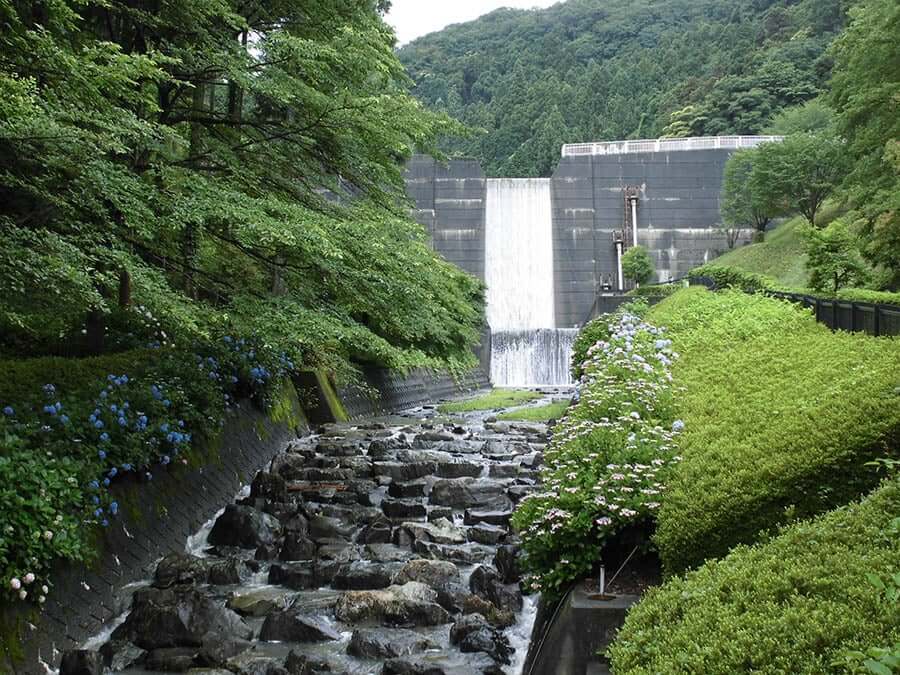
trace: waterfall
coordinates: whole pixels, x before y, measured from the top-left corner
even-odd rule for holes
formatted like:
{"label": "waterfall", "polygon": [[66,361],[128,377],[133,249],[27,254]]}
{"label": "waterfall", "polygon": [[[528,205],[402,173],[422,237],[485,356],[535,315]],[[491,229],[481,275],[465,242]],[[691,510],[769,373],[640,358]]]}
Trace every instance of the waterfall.
{"label": "waterfall", "polygon": [[485,239],[485,276],[487,287],[487,316],[492,332],[491,380],[495,386],[570,384],[568,368],[575,331],[555,329],[551,179],[489,179],[486,186]]}
{"label": "waterfall", "polygon": [[578,329],[537,329],[526,331],[504,331],[492,334],[491,381],[498,386],[525,386],[572,383],[569,370],[573,345]]}

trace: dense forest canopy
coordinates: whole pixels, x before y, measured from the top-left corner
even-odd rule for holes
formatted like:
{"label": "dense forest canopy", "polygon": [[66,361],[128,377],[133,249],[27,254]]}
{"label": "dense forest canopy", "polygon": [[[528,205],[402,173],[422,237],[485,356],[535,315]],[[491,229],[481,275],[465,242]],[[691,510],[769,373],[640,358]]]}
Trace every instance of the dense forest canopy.
{"label": "dense forest canopy", "polygon": [[562,143],[670,136],[733,134],[755,134],[765,130],[779,112],[815,98],[827,88],[833,61],[827,49],[846,23],[846,0],[570,0],[545,10],[498,10],[474,22],[456,25],[414,41],[400,50],[399,57],[416,83],[415,95],[435,109],[441,110],[486,133],[447,142],[445,150],[479,158],[489,175],[545,176],[553,172]]}
{"label": "dense forest canopy", "polygon": [[[429,112],[408,93],[409,81],[394,52],[394,35],[381,18],[386,4],[375,0],[233,1],[227,0],[0,0],[0,259],[0,348],[11,355],[83,350],[98,353],[116,346],[145,346],[151,340],[191,342],[228,334],[249,335],[289,353],[296,363],[346,371],[359,362],[395,366],[467,360],[481,325],[480,284],[431,253],[421,228],[408,219],[401,172],[403,160],[416,150],[433,150],[436,136],[459,126],[442,114]],[[148,312],[159,325],[150,336],[137,329]]]}

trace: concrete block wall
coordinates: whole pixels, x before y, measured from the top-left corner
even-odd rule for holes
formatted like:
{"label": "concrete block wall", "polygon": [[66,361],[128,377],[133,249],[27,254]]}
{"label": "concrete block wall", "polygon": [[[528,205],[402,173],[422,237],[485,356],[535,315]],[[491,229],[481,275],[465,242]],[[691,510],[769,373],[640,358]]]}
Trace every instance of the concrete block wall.
{"label": "concrete block wall", "polygon": [[[657,272],[657,282],[683,277],[691,268],[705,263],[727,250],[727,235],[715,226],[722,220],[720,198],[725,164],[733,149],[713,149],[563,157],[551,180],[554,273],[554,306],[557,328],[573,327],[585,323],[604,280],[616,287],[617,269],[614,236],[625,224],[624,189],[630,187],[638,188],[638,242],[650,248]],[[427,228],[434,248],[447,260],[485,280],[485,213],[486,183],[483,171],[475,159],[461,159],[438,164],[432,157],[417,155],[406,168],[406,187],[415,204],[414,217]],[[738,245],[748,242],[753,232],[743,232]]]}
{"label": "concrete block wall", "polygon": [[[604,280],[609,279],[615,289],[617,272],[614,235],[625,223],[625,187],[638,188],[638,243],[648,247],[654,259],[658,282],[683,277],[692,268],[709,261],[727,250],[727,236],[715,226],[722,220],[720,198],[725,164],[733,149],[699,150],[563,157],[552,179],[555,277],[555,308],[558,327],[568,327],[583,323]],[[739,243],[749,242],[751,232],[744,232]]]}
{"label": "concrete block wall", "polygon": [[434,248],[446,259],[479,278],[484,279],[485,243],[485,201],[486,183],[483,171],[479,163],[472,159],[455,159],[441,164],[429,156],[415,155],[406,167],[405,180],[408,192],[415,205],[413,217],[427,229]]}

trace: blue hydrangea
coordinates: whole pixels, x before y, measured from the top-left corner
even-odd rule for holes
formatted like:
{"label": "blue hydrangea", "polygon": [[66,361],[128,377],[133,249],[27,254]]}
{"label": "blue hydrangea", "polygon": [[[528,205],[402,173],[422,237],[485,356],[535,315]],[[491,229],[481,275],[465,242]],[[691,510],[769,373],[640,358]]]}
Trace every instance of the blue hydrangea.
{"label": "blue hydrangea", "polygon": [[118,507],[118,502],[114,501],[110,503],[109,507],[109,511],[113,516],[117,515],[119,507]]}
{"label": "blue hydrangea", "polygon": [[100,429],[104,428],[104,424],[102,420],[96,419],[94,422],[94,426],[96,429]]}
{"label": "blue hydrangea", "polygon": [[676,420],[672,425],[672,431],[675,432],[679,432],[683,430],[685,426],[684,422],[681,420]]}
{"label": "blue hydrangea", "polygon": [[108,442],[110,438],[108,434],[109,433],[104,432],[99,437],[101,442]]}
{"label": "blue hydrangea", "polygon": [[118,470],[116,467],[112,467],[107,475],[111,478],[116,476],[118,472]]}
{"label": "blue hydrangea", "polygon": [[3,411],[4,415],[9,416],[14,416],[15,412],[13,408],[12,407],[7,405],[3,409]]}
{"label": "blue hydrangea", "polygon": [[103,450],[98,450],[98,456],[100,460],[102,460],[106,459],[107,455],[107,453]]}

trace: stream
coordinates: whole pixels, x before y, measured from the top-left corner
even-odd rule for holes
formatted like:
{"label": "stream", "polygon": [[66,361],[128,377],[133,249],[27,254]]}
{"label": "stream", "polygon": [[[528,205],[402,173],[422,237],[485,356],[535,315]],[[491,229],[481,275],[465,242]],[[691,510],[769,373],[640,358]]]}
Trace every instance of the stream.
{"label": "stream", "polygon": [[[160,560],[153,578],[121,590],[122,614],[83,647],[100,651],[113,673],[189,672],[202,675],[415,674],[521,673],[537,608],[537,597],[523,597],[519,587],[518,543],[508,523],[515,504],[534,488],[548,437],[546,424],[496,421],[497,411],[444,415],[429,405],[389,417],[355,423],[326,425],[292,442],[227,505],[186,542],[185,551]],[[565,389],[546,388],[530,407],[569,397]]]}

